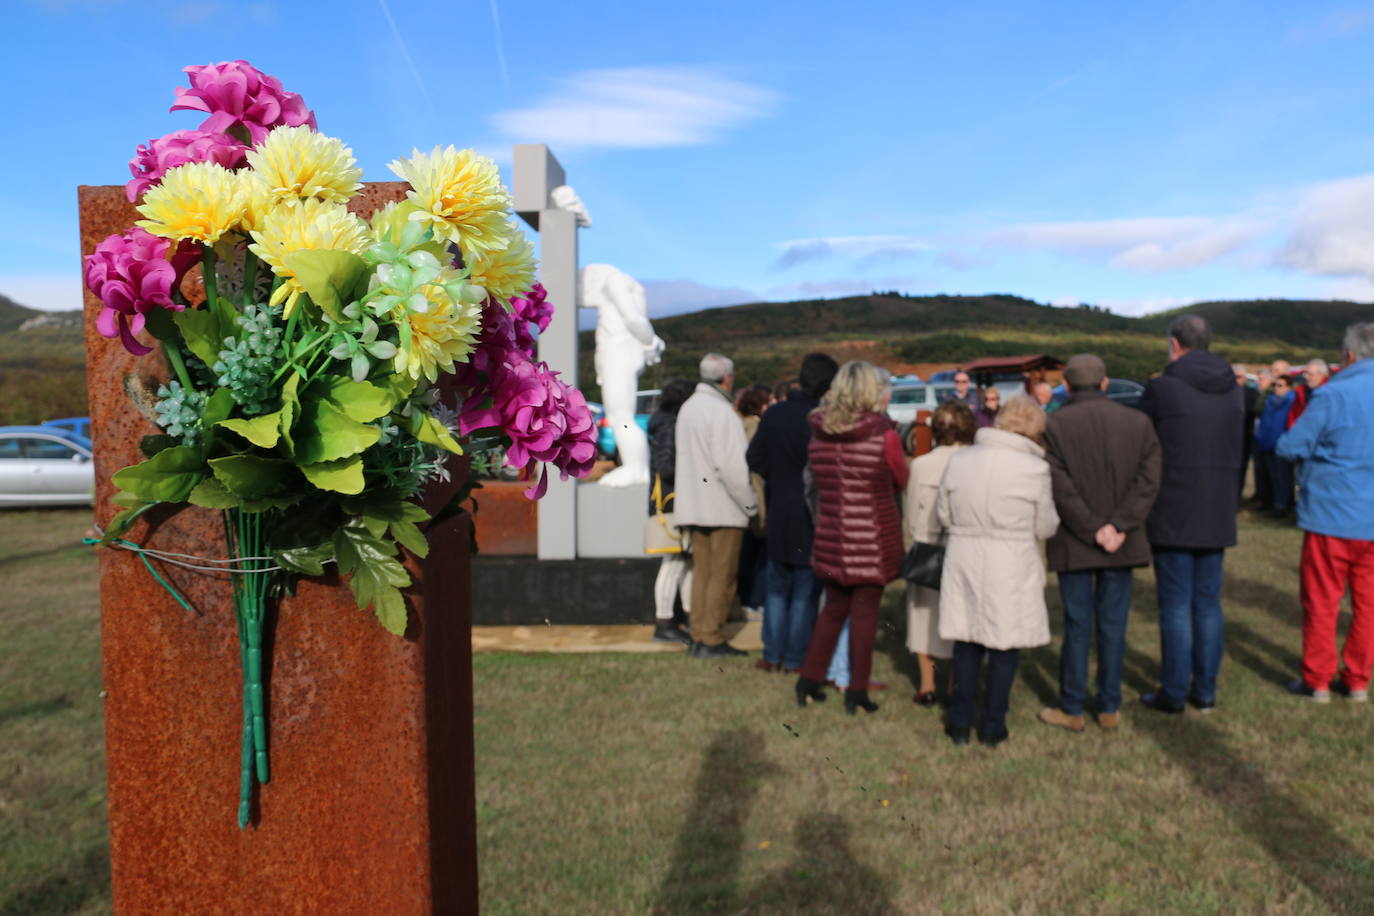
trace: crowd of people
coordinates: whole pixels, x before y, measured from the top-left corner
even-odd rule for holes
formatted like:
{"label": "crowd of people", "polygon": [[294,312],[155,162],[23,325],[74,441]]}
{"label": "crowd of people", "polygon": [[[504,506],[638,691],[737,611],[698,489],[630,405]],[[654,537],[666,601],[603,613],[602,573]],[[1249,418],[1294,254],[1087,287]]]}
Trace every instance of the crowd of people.
{"label": "crowd of people", "polygon": [[[906,554],[944,557],[937,583],[907,583],[907,646],[916,658],[918,706],[936,707],[942,692],[937,668],[947,668],[945,732],[954,743],[995,746],[1008,738],[1006,719],[1021,650],[1051,643],[1045,571],[1056,573],[1064,611],[1059,704],[1039,710],[1041,723],[1071,731],[1120,726],[1126,627],[1136,568],[1154,565],[1160,631],[1160,685],[1140,698],[1145,709],[1164,714],[1215,708],[1224,637],[1222,590],[1225,551],[1237,543],[1237,515],[1248,463],[1254,460],[1255,504],[1284,517],[1294,510],[1305,535],[1301,558],[1302,668],[1288,690],[1323,703],[1335,693],[1364,702],[1374,664],[1374,322],[1351,325],[1342,342],[1342,367],[1333,374],[1322,360],[1307,365],[1300,385],[1280,360],[1251,385],[1248,372],[1211,352],[1211,328],[1197,315],[1182,315],[1167,330],[1167,366],[1147,384],[1137,410],[1106,398],[1107,367],[1096,354],[1076,354],[1063,368],[1068,400],[1060,404],[1042,379],[1004,402],[994,387],[978,393],[964,371],[928,421],[933,449],[915,456],[914,436],[900,436],[886,412],[891,387],[885,370],[860,360],[839,365],[825,353],[808,354],[792,384],[734,390],[734,365],[718,352],[702,358],[699,382],[669,381],[650,424],[652,471],[681,534],[681,551],[665,555],[656,590],[656,639],[683,643],[698,659],[747,655],[727,642],[725,626],[733,608],[762,606],[762,671],[795,674],[794,697],[801,706],[825,700],[827,683],[843,690],[845,712],[877,711],[870,674],[884,588],[898,578]],[[1348,588],[1354,615],[1343,647],[1337,652],[1337,616]],[[690,634],[673,622],[677,597],[690,619]],[[1097,652],[1096,679],[1088,679],[1092,646]]]}

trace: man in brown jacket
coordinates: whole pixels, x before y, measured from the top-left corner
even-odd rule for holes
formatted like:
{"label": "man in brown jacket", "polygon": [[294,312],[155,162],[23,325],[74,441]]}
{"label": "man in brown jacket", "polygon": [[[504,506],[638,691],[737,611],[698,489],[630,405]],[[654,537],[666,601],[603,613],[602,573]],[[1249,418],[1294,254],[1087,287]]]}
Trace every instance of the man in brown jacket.
{"label": "man in brown jacket", "polygon": [[1045,435],[1046,457],[1050,464],[1055,502],[1062,526],[1046,545],[1048,568],[1057,573],[1066,613],[1060,671],[1061,707],[1041,709],[1041,722],[1079,732],[1085,728],[1084,709],[1088,699],[1088,655],[1095,631],[1098,654],[1096,709],[1100,726],[1110,729],[1119,725],[1125,633],[1131,598],[1133,567],[1149,565],[1151,554],[1144,527],[1161,482],[1161,450],[1152,422],[1143,412],[1113,402],[1104,395],[1107,382],[1104,362],[1094,354],[1079,354],[1070,359],[1063,374],[1071,395],[1066,405],[1049,417]]}

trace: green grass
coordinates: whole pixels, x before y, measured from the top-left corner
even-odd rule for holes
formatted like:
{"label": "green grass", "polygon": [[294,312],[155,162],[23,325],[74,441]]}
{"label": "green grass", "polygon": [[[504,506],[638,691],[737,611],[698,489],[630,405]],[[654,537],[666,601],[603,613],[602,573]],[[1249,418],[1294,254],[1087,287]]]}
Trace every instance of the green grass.
{"label": "green grass", "polygon": [[[836,700],[800,711],[791,700],[789,679],[755,672],[747,662],[707,663],[675,655],[479,655],[475,661],[480,870],[484,911],[495,913],[681,913],[1160,912],[1313,913],[1374,911],[1373,706],[1304,704],[1284,694],[1281,683],[1296,672],[1300,647],[1296,578],[1300,532],[1245,517],[1240,548],[1227,555],[1227,650],[1216,713],[1165,718],[1128,702],[1120,732],[1074,735],[1040,726],[1033,716],[1057,689],[1057,647],[1026,652],[1012,700],[1011,741],[996,750],[952,747],[941,733],[938,713],[913,706],[895,591],[890,592],[875,675],[892,683],[877,714],[847,718]],[[87,523],[81,512],[7,513],[0,537],[4,640],[0,640],[0,914],[108,910],[94,560],[75,545]],[[1129,632],[1127,698],[1155,685],[1158,638],[1150,573],[1140,572]]]}

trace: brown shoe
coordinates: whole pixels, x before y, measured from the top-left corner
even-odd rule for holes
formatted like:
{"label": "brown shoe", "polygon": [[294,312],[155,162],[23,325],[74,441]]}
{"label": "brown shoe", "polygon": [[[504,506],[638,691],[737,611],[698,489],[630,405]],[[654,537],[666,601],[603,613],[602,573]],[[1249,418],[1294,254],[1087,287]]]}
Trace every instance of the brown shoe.
{"label": "brown shoe", "polygon": [[1120,724],[1120,712],[1112,712],[1110,713],[1098,713],[1097,720],[1099,726],[1105,730],[1115,730]]}
{"label": "brown shoe", "polygon": [[770,663],[763,659],[759,659],[754,663],[754,667],[758,670],[771,673],[776,672],[781,670],[781,665]]}
{"label": "brown shoe", "polygon": [[1060,708],[1046,707],[1041,709],[1038,715],[1038,719],[1045,724],[1062,728],[1075,732],[1083,732],[1086,726],[1084,717],[1080,715],[1071,715],[1064,712]]}

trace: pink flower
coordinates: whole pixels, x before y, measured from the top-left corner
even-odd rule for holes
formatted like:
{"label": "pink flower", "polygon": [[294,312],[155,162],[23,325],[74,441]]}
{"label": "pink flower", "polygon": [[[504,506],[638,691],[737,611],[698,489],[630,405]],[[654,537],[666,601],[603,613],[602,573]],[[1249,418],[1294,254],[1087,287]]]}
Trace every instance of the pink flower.
{"label": "pink flower", "polygon": [[284,90],[279,80],[260,71],[244,60],[185,67],[192,88],[176,87],[176,101],[170,110],[198,110],[210,115],[200,126],[203,131],[227,133],[236,126],[246,130],[254,145],[261,143],[272,127],[308,125],[312,129],[317,129],[314,113],[308,109],[299,94]]}
{"label": "pink flower", "polygon": [[531,323],[542,333],[548,326],[554,313],[554,306],[547,301],[547,292],[541,284],[536,283],[533,288],[522,296],[513,297],[509,302],[514,314],[514,332],[518,344],[533,356],[537,345],[536,339],[530,328]]}
{"label": "pink flower", "polygon": [[[507,464],[534,472],[542,461],[558,467],[562,478],[586,476],[595,460],[595,428],[592,416],[580,391],[566,384],[544,363],[531,362],[521,350],[510,350],[506,360],[493,368],[484,385],[470,392],[464,401],[460,419],[460,431],[464,436],[477,429],[498,428],[510,441],[506,455]],[[536,485],[525,491],[530,499],[541,498],[547,487],[546,470]]]}
{"label": "pink flower", "polygon": [[171,295],[195,257],[194,249],[182,248],[169,260],[170,241],[154,236],[140,228],[134,228],[122,235],[112,235],[100,243],[92,254],[85,257],[84,272],[86,286],[101,299],[104,307],[97,319],[97,329],[106,338],[119,337],[125,348],[134,355],[144,355],[152,350],[134,337],[144,328],[146,313],[155,307],[181,311],[185,305],[174,302]]}
{"label": "pink flower", "polygon": [[126,184],[126,193],[130,202],[136,202],[147,189],[156,184],[169,169],[189,162],[212,161],[230,169],[236,168],[245,161],[248,148],[230,135],[203,130],[179,130],[139,146],[129,166],[133,178]]}

